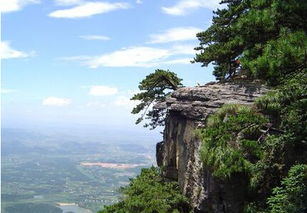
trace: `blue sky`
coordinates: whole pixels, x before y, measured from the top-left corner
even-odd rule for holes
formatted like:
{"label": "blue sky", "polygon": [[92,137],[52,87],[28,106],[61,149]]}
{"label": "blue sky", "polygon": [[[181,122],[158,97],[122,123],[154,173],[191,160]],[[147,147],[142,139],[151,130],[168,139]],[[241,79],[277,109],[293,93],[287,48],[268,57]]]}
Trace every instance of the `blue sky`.
{"label": "blue sky", "polygon": [[2,105],[2,127],[24,127],[47,126],[72,127],[80,125],[121,128],[141,128],[134,126],[135,117],[130,112],[134,104],[129,99],[137,90],[138,83],[147,75],[157,69],[169,69],[176,72],[186,86],[192,86],[198,83],[202,84],[214,80],[211,67],[205,68],[198,64],[193,64],[189,62],[195,55],[194,47],[198,44],[195,34],[207,28],[212,18],[212,11],[219,6],[218,0],[127,0],[117,1],[71,0],[5,0],[1,5],[2,16],[1,25],[1,59],[2,83],[1,87]]}

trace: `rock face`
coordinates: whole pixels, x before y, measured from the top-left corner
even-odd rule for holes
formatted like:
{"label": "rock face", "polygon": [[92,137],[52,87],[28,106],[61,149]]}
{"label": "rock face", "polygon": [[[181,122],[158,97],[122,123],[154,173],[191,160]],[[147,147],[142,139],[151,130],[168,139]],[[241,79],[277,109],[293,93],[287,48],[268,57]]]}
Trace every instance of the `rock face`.
{"label": "rock face", "polygon": [[224,104],[234,103],[239,104],[252,104],[256,98],[267,92],[268,88],[255,83],[209,83],[204,86],[188,88],[181,88],[172,93],[171,97],[165,101],[167,102],[154,106],[158,108],[167,108],[169,113],[166,122],[163,141],[157,144],[157,163],[162,169],[164,176],[171,179],[178,180],[181,190],[187,197],[191,199],[191,205],[195,208],[195,212],[208,212],[220,213],[231,212],[235,213],[242,212],[243,203],[241,203],[246,193],[244,190],[247,183],[246,178],[242,176],[234,177],[226,181],[219,180],[213,177],[208,169],[203,167],[199,153],[200,145],[200,141],[195,134],[195,130],[200,127],[204,127],[206,118],[217,110]]}

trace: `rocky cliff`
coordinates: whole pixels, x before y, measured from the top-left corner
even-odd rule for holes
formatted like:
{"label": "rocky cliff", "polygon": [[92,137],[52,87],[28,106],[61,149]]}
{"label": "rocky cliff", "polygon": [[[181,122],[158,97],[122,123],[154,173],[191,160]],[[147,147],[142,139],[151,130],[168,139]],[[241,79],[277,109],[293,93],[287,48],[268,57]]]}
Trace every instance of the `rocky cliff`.
{"label": "rocky cliff", "polygon": [[162,169],[164,176],[178,181],[182,191],[187,197],[191,199],[191,205],[195,208],[195,212],[212,212],[216,213],[223,212],[242,212],[243,205],[241,202],[246,194],[245,189],[248,187],[244,187],[247,183],[246,178],[242,176],[234,177],[226,181],[222,181],[213,177],[209,169],[203,167],[199,153],[200,145],[200,141],[195,134],[196,129],[205,125],[206,118],[217,110],[224,104],[234,103],[239,104],[252,104],[256,98],[267,92],[268,88],[256,83],[248,83],[210,83],[203,86],[188,88],[181,88],[175,91],[165,102],[155,106],[158,108],[167,108],[169,113],[166,122],[163,141],[157,144],[157,163]]}

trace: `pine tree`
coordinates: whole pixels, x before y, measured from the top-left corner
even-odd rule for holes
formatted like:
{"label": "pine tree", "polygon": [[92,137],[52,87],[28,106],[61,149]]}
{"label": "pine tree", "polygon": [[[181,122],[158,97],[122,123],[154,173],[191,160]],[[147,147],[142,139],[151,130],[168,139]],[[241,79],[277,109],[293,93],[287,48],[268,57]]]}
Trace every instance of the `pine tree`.
{"label": "pine tree", "polygon": [[227,78],[231,78],[235,73],[237,67],[234,61],[239,60],[242,66],[252,78],[262,79],[273,85],[279,84],[284,76],[294,72],[306,72],[307,33],[307,1],[305,0],[230,0],[220,2],[227,5],[225,9],[217,10],[213,19],[213,24],[205,31],[197,34],[201,46],[194,48],[201,51],[194,57],[194,62],[200,62],[204,67],[212,63],[215,65],[214,70],[214,74],[218,80],[223,80]]}
{"label": "pine tree", "polygon": [[157,69],[154,73],[149,74],[146,78],[141,81],[139,85],[141,92],[134,95],[130,100],[141,101],[137,106],[132,109],[132,114],[137,114],[142,112],[141,117],[137,119],[136,124],[138,124],[143,121],[144,117],[150,120],[150,123],[146,123],[143,127],[148,127],[150,126],[152,130],[158,126],[163,126],[164,124],[166,113],[166,109],[160,109],[153,107],[154,104],[165,101],[165,98],[173,91],[182,86],[181,81],[183,79],[178,78],[176,74],[168,70]]}

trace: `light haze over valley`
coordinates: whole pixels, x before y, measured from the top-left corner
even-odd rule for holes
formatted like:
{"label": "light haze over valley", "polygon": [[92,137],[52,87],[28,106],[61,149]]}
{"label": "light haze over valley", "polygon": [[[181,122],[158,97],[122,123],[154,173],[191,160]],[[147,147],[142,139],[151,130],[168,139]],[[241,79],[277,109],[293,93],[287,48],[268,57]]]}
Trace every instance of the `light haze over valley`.
{"label": "light haze over valley", "polygon": [[218,0],[190,0],[168,1],[132,0],[116,1],[66,0],[6,0],[1,3],[1,100],[1,155],[1,196],[2,200],[1,213],[40,213],[44,212],[59,213],[83,213],[96,212],[105,206],[114,203],[120,198],[119,188],[128,184],[129,179],[140,173],[141,168],[155,165],[155,144],[162,140],[161,127],[152,131],[134,123],[138,116],[130,114],[131,110],[137,103],[129,99],[138,91],[138,83],[148,74],[159,68],[175,72],[182,78],[184,86],[192,86],[215,80],[211,72],[212,67],[204,68],[199,65],[190,63],[195,54],[194,47],[198,44],[196,33],[205,30],[210,24],[214,9],[219,7]]}

